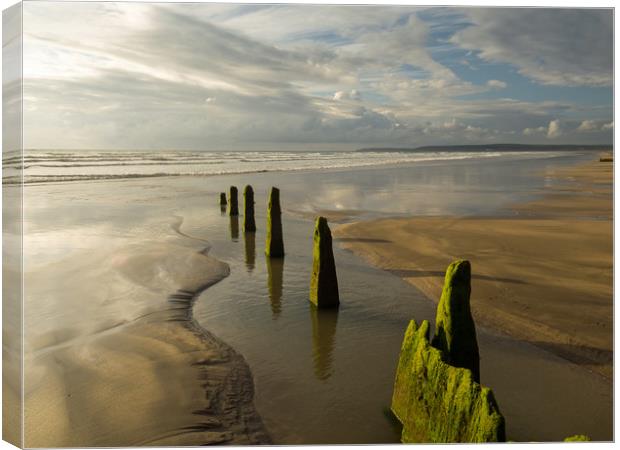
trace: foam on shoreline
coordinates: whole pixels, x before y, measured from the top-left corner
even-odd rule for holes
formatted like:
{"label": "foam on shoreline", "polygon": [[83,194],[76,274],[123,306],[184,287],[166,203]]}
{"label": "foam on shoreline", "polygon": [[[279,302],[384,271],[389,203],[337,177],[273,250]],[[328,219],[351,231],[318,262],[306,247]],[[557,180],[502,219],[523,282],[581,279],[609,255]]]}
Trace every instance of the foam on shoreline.
{"label": "foam on shoreline", "polygon": [[59,151],[27,150],[22,157],[16,156],[3,159],[3,185],[34,184],[85,181],[187,176],[207,176],[292,171],[352,169],[407,164],[431,163],[435,162],[500,159],[544,159],[565,155],[562,151],[523,152],[474,151],[468,152],[434,151],[413,153],[405,152],[253,152],[187,152],[183,151],[151,152],[147,151],[135,152],[102,151],[85,154],[73,151]]}

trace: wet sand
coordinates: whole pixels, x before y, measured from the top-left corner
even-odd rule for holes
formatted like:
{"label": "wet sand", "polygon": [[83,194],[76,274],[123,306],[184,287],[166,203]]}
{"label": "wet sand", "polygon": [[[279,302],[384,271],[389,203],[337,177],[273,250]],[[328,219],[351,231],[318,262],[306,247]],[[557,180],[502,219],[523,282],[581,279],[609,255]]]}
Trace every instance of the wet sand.
{"label": "wet sand", "polygon": [[199,293],[229,275],[229,266],[209,256],[206,242],[183,236],[180,230],[181,217],[175,216],[169,218],[153,207],[154,219],[138,226],[98,229],[89,225],[89,219],[76,221],[77,229],[66,224],[59,232],[48,226],[41,234],[49,243],[47,248],[37,246],[37,225],[29,236],[26,306],[25,367],[25,447],[147,446],[268,443],[270,439],[253,404],[254,389],[251,372],[242,356],[229,346],[199,326],[193,317],[193,304]]}
{"label": "wet sand", "polygon": [[512,217],[417,217],[373,220],[339,225],[334,233],[341,246],[352,251],[373,265],[392,272],[418,288],[434,301],[439,300],[445,268],[453,259],[466,258],[472,262],[472,305],[474,316],[478,323],[540,347],[611,379],[613,367],[613,251],[612,193],[613,162],[594,161],[570,168],[561,168],[544,173],[545,177],[555,181],[542,191],[540,199],[512,206]]}

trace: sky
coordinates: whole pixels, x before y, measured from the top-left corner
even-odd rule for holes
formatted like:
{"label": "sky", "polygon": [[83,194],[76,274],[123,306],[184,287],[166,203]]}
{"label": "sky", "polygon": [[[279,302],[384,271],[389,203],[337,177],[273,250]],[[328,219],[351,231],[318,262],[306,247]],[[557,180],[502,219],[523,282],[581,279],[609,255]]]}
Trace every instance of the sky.
{"label": "sky", "polygon": [[26,148],[70,148],[233,150],[353,149],[363,147],[413,147],[425,145],[504,143],[581,144],[611,144],[613,133],[613,17],[611,9],[426,8],[378,6],[102,3],[25,2],[23,10],[24,144]]}

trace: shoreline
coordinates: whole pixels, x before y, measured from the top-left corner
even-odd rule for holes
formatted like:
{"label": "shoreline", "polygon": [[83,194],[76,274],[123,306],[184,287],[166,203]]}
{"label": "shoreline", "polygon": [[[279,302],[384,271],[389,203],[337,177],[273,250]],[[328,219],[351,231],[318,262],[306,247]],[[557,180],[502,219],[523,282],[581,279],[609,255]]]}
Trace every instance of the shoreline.
{"label": "shoreline", "polygon": [[445,268],[455,258],[466,258],[472,262],[472,310],[477,323],[490,329],[533,344],[592,371],[611,381],[613,373],[613,316],[612,312],[613,284],[612,162],[599,162],[598,155],[596,160],[557,170],[544,175],[560,182],[544,188],[540,198],[524,204],[512,205],[513,217],[423,217],[389,218],[340,224],[334,229],[334,237],[341,247],[351,251],[372,265],[393,273],[417,288],[435,304],[439,300]]}
{"label": "shoreline", "polygon": [[[205,394],[205,408],[191,412],[200,417],[200,422],[184,427],[182,431],[143,442],[139,445],[157,446],[168,445],[210,445],[217,444],[240,445],[263,445],[271,443],[271,439],[254,405],[254,390],[253,377],[249,366],[242,355],[232,347],[200,325],[194,317],[194,306],[196,301],[203,292],[221,280],[219,279],[191,290],[181,289],[168,297],[168,302],[179,307],[170,308],[172,315],[165,320],[177,323],[193,333],[199,340],[207,357],[194,358],[193,367],[199,368],[199,380],[206,381],[202,384]],[[199,439],[179,440],[179,436],[193,433],[202,433]],[[192,239],[201,240],[183,233],[179,224],[171,226],[178,235]],[[208,247],[197,253],[209,258]],[[195,350],[199,355],[201,350]]]}
{"label": "shoreline", "polygon": [[[125,174],[87,175],[50,175],[56,179],[38,181],[34,179],[26,180],[26,176],[43,178],[48,175],[26,175],[21,179],[17,180],[13,175],[3,177],[3,185],[8,187],[13,186],[36,186],[73,183],[120,182],[127,181],[157,179],[162,178],[191,178],[220,177],[263,174],[297,173],[318,172],[338,172],[371,170],[378,168],[395,168],[403,165],[434,165],[449,162],[454,164],[467,163],[473,160],[490,161],[508,156],[517,159],[527,152],[503,152],[499,155],[494,154],[495,152],[475,152],[480,154],[473,157],[441,158],[432,158],[403,162],[392,162],[353,165],[349,166],[262,169],[250,169],[243,171],[239,171],[220,173],[149,173],[143,174],[137,173]],[[555,158],[560,151],[554,150],[539,152],[534,152],[540,160]],[[578,154],[600,152],[593,150],[574,151]]]}

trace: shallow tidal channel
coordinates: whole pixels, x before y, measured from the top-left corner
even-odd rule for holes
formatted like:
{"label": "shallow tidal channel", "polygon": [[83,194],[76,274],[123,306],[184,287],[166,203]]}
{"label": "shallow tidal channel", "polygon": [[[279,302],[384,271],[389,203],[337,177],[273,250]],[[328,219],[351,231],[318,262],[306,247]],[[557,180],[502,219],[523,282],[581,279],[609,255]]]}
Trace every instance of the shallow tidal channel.
{"label": "shallow tidal channel", "polygon": [[[255,185],[257,233],[243,233],[243,217],[231,218],[214,203],[205,207],[199,217],[188,217],[181,229],[189,235],[208,240],[212,244],[211,255],[231,265],[230,276],[206,290],[195,304],[195,317],[201,325],[233,347],[244,356],[252,371],[255,383],[255,404],[274,442],[280,444],[399,443],[399,431],[386,413],[390,404],[395,371],[403,334],[410,319],[434,321],[435,304],[395,275],[370,267],[351,253],[338,248],[338,240],[334,242],[341,301],[339,311],[316,311],[308,301],[312,256],[313,221],[285,212],[294,208],[287,196],[286,185],[280,185],[282,192],[285,258],[269,260],[264,255],[267,186]],[[574,434],[585,433],[595,440],[612,440],[611,390],[608,382],[564,360],[529,344],[519,342],[478,327],[482,382],[493,389],[502,412],[506,418],[508,439],[516,441],[557,441]]]}

